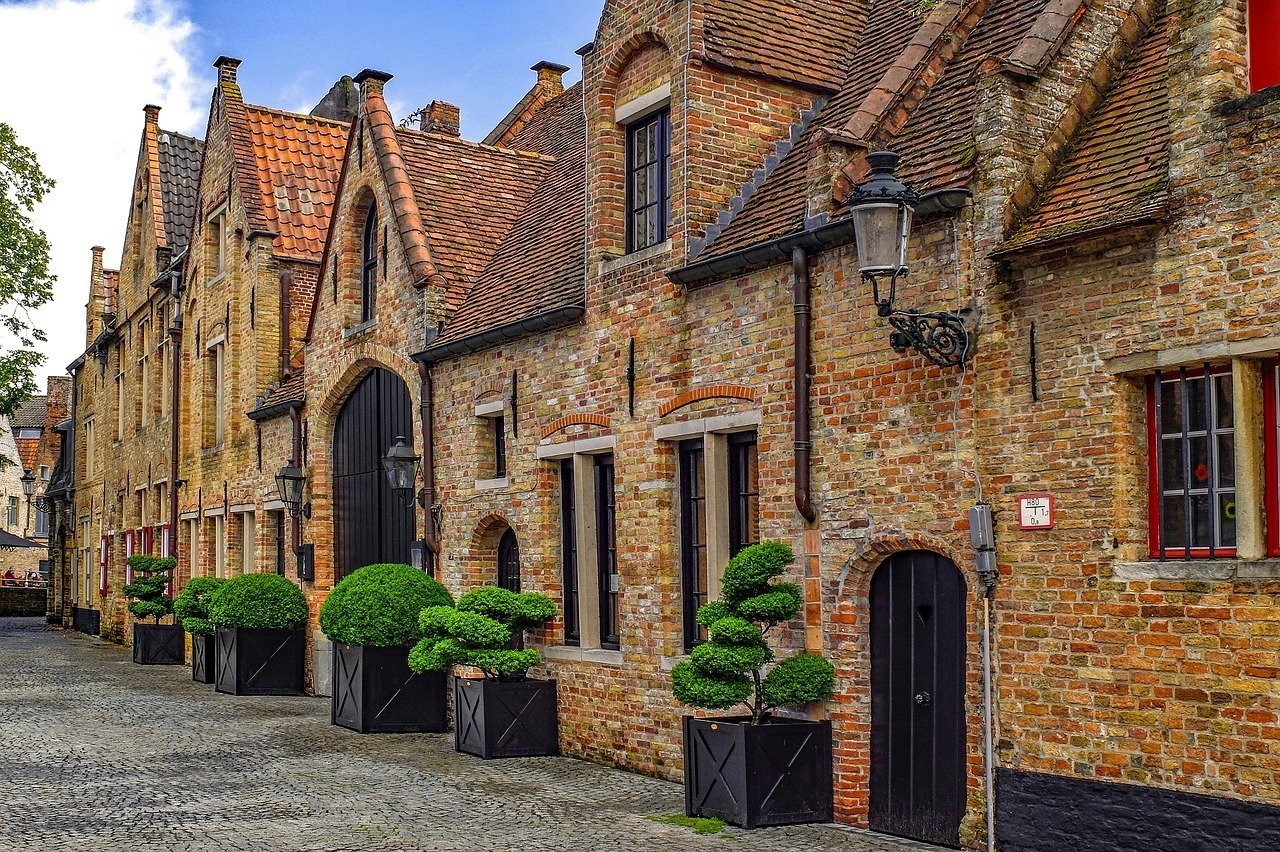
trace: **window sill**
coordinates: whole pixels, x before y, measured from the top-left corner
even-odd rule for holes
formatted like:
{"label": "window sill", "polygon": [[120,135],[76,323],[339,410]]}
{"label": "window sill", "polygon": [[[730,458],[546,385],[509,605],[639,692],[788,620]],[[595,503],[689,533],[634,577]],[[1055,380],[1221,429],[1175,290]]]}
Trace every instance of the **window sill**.
{"label": "window sill", "polygon": [[608,666],[619,667],[623,666],[623,656],[621,651],[601,649],[587,649],[571,646],[551,646],[540,649],[543,658],[550,661],[566,661],[594,663]]}
{"label": "window sill", "polygon": [[508,487],[509,481],[507,477],[496,478],[480,480],[475,480],[475,489],[478,491],[490,491],[503,489]]}
{"label": "window sill", "polygon": [[218,446],[208,447],[202,448],[200,451],[201,458],[209,458],[215,456],[221,452],[222,448],[219,444]]}
{"label": "window sill", "polygon": [[348,340],[362,335],[377,327],[377,317],[343,329],[342,334],[344,340]]}
{"label": "window sill", "polygon": [[646,248],[626,254],[615,259],[602,261],[599,265],[598,275],[603,275],[613,272],[625,267],[640,263],[647,260],[668,255],[671,250],[671,239],[662,242]]}
{"label": "window sill", "polygon": [[206,286],[213,286],[222,282],[226,277],[226,271],[225,267],[210,279],[209,279]]}
{"label": "window sill", "polygon": [[1280,579],[1280,558],[1271,558],[1256,560],[1244,560],[1235,558],[1152,561],[1116,563],[1112,566],[1114,579],[1125,581],[1167,580],[1178,581],[1247,581]]}

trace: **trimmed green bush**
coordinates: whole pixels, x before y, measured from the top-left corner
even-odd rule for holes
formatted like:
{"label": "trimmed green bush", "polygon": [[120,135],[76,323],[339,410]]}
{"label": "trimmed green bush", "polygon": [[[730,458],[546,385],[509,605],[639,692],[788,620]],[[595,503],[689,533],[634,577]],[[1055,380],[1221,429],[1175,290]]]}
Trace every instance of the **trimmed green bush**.
{"label": "trimmed green bush", "polygon": [[212,634],[215,628],[209,621],[209,603],[213,592],[226,582],[223,578],[207,577],[193,577],[185,585],[174,601],[173,610],[186,632],[196,635],[205,635]]}
{"label": "trimmed green bush", "polygon": [[708,631],[709,641],[695,647],[688,660],[677,665],[672,671],[672,689],[678,701],[690,706],[721,710],[743,703],[750,709],[752,724],[759,724],[772,709],[830,698],[834,691],[834,667],[819,654],[801,653],[779,662],[765,675],[764,667],[775,659],[765,640],[766,632],[777,624],[796,618],[804,602],[798,584],[784,582],[774,583],[773,578],[781,576],[795,559],[791,548],[780,542],[764,542],[744,549],[727,565],[721,585],[723,599],[700,606],[696,619]]}
{"label": "trimmed green bush", "polygon": [[128,558],[127,563],[133,574],[133,581],[123,587],[123,592],[131,599],[126,609],[138,619],[153,618],[158,625],[160,618],[173,612],[174,600],[165,593],[177,561],[170,557],[156,557],[148,555],[136,555]]}
{"label": "trimmed green bush", "polygon": [[445,587],[422,571],[405,564],[374,564],[357,569],[338,583],[326,599],[319,613],[320,628],[331,641],[341,644],[388,647],[414,643],[423,636],[418,624],[420,614],[425,608],[452,605],[454,600]]}
{"label": "trimmed green bush", "polygon": [[418,621],[422,637],[409,654],[409,667],[419,673],[431,670],[446,670],[454,665],[467,665],[480,669],[486,677],[502,680],[519,680],[542,661],[537,650],[510,647],[514,641],[522,641],[524,631],[544,625],[556,616],[558,610],[547,596],[534,593],[517,593],[498,587],[482,587],[460,597],[455,606],[432,606],[423,610]]}
{"label": "trimmed green bush", "polygon": [[226,581],[212,593],[209,603],[209,620],[215,627],[257,629],[295,629],[305,624],[308,616],[307,604],[300,589],[282,575],[273,574],[248,574]]}

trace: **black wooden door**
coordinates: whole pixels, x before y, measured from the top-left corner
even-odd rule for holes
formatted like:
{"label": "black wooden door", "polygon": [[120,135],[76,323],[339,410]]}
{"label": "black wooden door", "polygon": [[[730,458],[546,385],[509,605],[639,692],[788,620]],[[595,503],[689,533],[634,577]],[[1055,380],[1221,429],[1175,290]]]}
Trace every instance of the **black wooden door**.
{"label": "black wooden door", "polygon": [[415,515],[411,506],[391,490],[382,466],[382,458],[397,436],[412,437],[412,404],[405,382],[390,371],[376,367],[354,389],[343,405],[336,422],[333,447],[335,552],[335,579],[340,579],[357,568],[370,564],[390,562],[409,563],[415,533]]}
{"label": "black wooden door", "polygon": [[871,742],[870,827],[874,830],[942,845],[957,846],[966,797],[965,660],[965,589],[962,575],[953,562],[930,551],[909,551],[893,555],[878,568],[871,583]]}
{"label": "black wooden door", "polygon": [[520,592],[520,562],[517,538],[513,530],[507,529],[502,536],[499,543],[497,561],[497,585],[515,592]]}

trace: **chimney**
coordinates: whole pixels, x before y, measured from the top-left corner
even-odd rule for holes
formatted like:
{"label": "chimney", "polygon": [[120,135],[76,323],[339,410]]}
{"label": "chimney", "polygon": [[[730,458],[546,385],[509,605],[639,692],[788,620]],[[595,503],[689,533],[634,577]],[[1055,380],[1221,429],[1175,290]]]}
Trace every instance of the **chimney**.
{"label": "chimney", "polygon": [[331,88],[321,101],[311,111],[309,115],[346,122],[353,121],[356,115],[358,103],[358,92],[353,78],[349,76],[342,76]]}
{"label": "chimney", "polygon": [[218,79],[219,83],[226,83],[235,84],[237,81],[237,70],[241,60],[225,56],[219,56],[213,64],[218,70]]}
{"label": "chimney", "polygon": [[450,136],[455,138],[460,136],[460,110],[458,106],[444,101],[434,100],[425,108],[421,112],[420,129],[425,132],[432,132]]}
{"label": "chimney", "polygon": [[97,321],[103,312],[104,294],[103,247],[95,246],[91,248],[92,255],[89,296],[86,308],[87,317],[86,328],[86,347],[92,343],[97,331],[98,325]]}
{"label": "chimney", "polygon": [[570,69],[566,66],[543,60],[530,68],[537,73],[537,88],[544,90],[551,98],[558,95],[564,91],[562,76]]}
{"label": "chimney", "polygon": [[393,78],[393,74],[367,68],[360,72],[353,78],[353,82],[360,87],[361,96],[366,97],[372,93],[381,94],[385,83]]}
{"label": "chimney", "polygon": [[149,129],[158,128],[158,119],[161,107],[154,105],[144,105],[145,124]]}

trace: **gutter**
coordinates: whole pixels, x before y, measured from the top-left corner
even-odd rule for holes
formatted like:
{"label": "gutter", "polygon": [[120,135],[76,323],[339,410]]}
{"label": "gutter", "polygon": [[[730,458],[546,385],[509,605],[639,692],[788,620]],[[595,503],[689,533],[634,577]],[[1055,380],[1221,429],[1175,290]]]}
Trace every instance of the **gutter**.
{"label": "gutter", "polygon": [[[854,243],[853,219],[846,215],[832,221],[824,214],[806,220],[803,230],[670,271],[666,275],[674,283],[693,289],[727,278],[765,267],[790,262],[795,249],[799,248],[809,252],[817,252]],[[948,213],[961,209],[971,195],[971,191],[963,186],[932,191],[923,195],[914,213],[917,219]]]}
{"label": "gutter", "polygon": [[419,364],[432,364],[460,355],[476,352],[496,345],[503,342],[541,331],[562,327],[574,323],[584,315],[585,309],[581,304],[552,309],[533,316],[508,323],[449,342],[428,347],[410,357]]}
{"label": "gutter", "polygon": [[301,409],[306,397],[303,398],[283,401],[248,411],[246,415],[251,421],[261,422],[289,412],[296,409]]}

